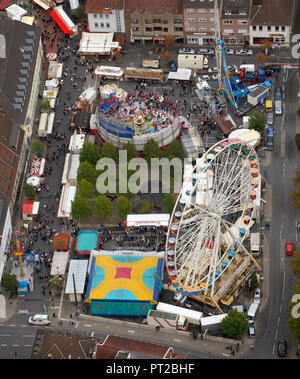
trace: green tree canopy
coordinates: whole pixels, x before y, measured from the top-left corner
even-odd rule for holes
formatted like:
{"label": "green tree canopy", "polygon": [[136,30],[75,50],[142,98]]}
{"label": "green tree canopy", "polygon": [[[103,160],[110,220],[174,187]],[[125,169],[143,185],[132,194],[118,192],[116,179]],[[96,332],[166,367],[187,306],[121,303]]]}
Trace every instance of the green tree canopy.
{"label": "green tree canopy", "polygon": [[[299,304],[291,301],[289,305],[289,313],[287,323],[291,336],[296,339],[299,345],[300,343],[300,317],[295,317],[292,313],[292,308]],[[295,295],[300,294],[300,276],[298,276],[295,282],[292,296]],[[299,314],[299,307],[297,311],[296,309],[296,313]]]}
{"label": "green tree canopy", "polygon": [[83,197],[79,194],[77,194],[75,198],[72,202],[72,217],[75,219],[82,219],[87,218],[91,216],[93,212],[89,200]]}
{"label": "green tree canopy", "polygon": [[30,200],[34,200],[36,191],[34,187],[33,186],[26,183],[25,183],[23,188],[24,190],[25,197]]}
{"label": "green tree canopy", "polygon": [[100,156],[97,145],[94,144],[90,142],[88,142],[84,144],[80,152],[80,162],[82,162],[86,161],[95,166]]}
{"label": "green tree canopy", "polygon": [[164,196],[163,200],[164,210],[167,213],[171,214],[175,205],[175,200],[176,202],[174,195],[170,193],[166,193]]}
{"label": "green tree canopy", "polygon": [[250,116],[249,121],[249,129],[252,129],[262,133],[266,124],[266,117],[261,113],[257,111],[256,111]]}
{"label": "green tree canopy", "polygon": [[81,162],[78,168],[77,175],[77,179],[78,183],[80,183],[82,179],[86,179],[86,180],[94,185],[95,185],[98,176],[98,172],[95,167],[88,162],[86,161],[82,162]]}
{"label": "green tree canopy", "polygon": [[101,154],[100,154],[102,159],[103,158],[105,157],[113,159],[116,163],[119,161],[119,152],[117,148],[110,142],[105,142],[102,147]]}
{"label": "green tree canopy", "polygon": [[128,143],[123,144],[122,149],[127,150],[127,162],[134,158],[135,158],[139,157],[139,153],[136,148],[134,144],[130,142],[126,142]]}
{"label": "green tree canopy", "polygon": [[132,204],[129,199],[125,196],[122,196],[122,195],[118,197],[117,202],[117,212],[118,216],[122,218],[122,219],[126,219],[127,215],[129,214],[132,209]]}
{"label": "green tree canopy", "polygon": [[79,182],[78,189],[78,193],[83,197],[88,198],[92,196],[94,192],[94,187],[92,183],[88,181],[84,178]]}
{"label": "green tree canopy", "polygon": [[9,291],[13,293],[17,293],[19,283],[15,274],[3,274],[1,283],[3,287],[4,287],[6,291]]}
{"label": "green tree canopy", "polygon": [[163,154],[159,147],[158,143],[153,139],[152,138],[148,140],[144,146],[143,154],[145,159],[150,166],[151,160],[151,158],[161,158]]}
{"label": "green tree canopy", "polygon": [[78,19],[82,19],[86,18],[85,10],[83,6],[82,5],[78,5],[80,6],[75,10],[75,17]]}
{"label": "green tree canopy", "polygon": [[178,158],[182,160],[185,158],[185,153],[183,148],[180,142],[176,140],[175,140],[170,143],[165,155],[168,159]]}
{"label": "green tree canopy", "polygon": [[298,150],[300,150],[300,133],[297,133],[295,136],[295,140]]}
{"label": "green tree canopy", "polygon": [[155,205],[146,200],[142,199],[141,201],[140,199],[140,205],[141,203],[142,207],[139,211],[139,213],[144,214],[152,213],[151,212],[154,206]]}
{"label": "green tree canopy", "polygon": [[111,201],[108,197],[102,194],[98,195],[95,201],[95,215],[100,218],[107,216],[111,216],[112,214],[113,209]]}
{"label": "green tree canopy", "polygon": [[250,278],[250,289],[253,290],[257,288],[258,287],[258,283],[257,276],[256,272],[253,272]]}
{"label": "green tree canopy", "polygon": [[296,208],[300,208],[300,170],[296,170],[296,175],[293,179],[294,183],[294,191],[290,192],[292,203],[291,205]]}
{"label": "green tree canopy", "polygon": [[43,112],[48,112],[50,109],[51,108],[49,99],[45,98],[42,98],[40,102],[40,110]]}
{"label": "green tree canopy", "polygon": [[300,251],[295,251],[293,255],[290,259],[289,264],[294,276],[298,278],[300,278]]}
{"label": "green tree canopy", "polygon": [[226,335],[230,337],[235,339],[239,339],[246,333],[248,326],[247,315],[244,313],[240,312],[235,309],[233,309],[229,311],[227,316],[223,319],[221,324],[222,332]]}
{"label": "green tree canopy", "polygon": [[43,154],[44,146],[42,142],[40,141],[36,140],[32,143],[31,150],[33,154],[41,155]]}

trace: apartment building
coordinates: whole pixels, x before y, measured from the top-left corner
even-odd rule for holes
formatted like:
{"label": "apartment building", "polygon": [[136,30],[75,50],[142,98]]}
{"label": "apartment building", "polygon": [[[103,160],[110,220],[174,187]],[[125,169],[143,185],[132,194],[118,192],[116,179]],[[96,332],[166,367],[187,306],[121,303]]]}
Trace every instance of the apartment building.
{"label": "apartment building", "polygon": [[150,1],[142,0],[126,0],[125,5],[125,19],[126,33],[132,42],[138,42],[142,43],[151,42],[151,43],[162,42],[167,38],[170,38],[182,43],[184,39],[183,28],[183,9],[182,0],[154,0]]}
{"label": "apartment building", "polygon": [[252,0],[223,0],[221,15],[221,21],[220,26],[221,30],[221,34],[225,43],[228,45],[248,45],[250,37],[250,20]]}
{"label": "apartment building", "polygon": [[9,207],[11,214],[15,205],[17,205],[26,166],[34,123],[40,83],[40,79],[42,74],[43,52],[41,40],[41,29],[16,21],[2,20],[0,24],[0,68],[1,72],[0,81],[0,196],[9,202]]}
{"label": "apartment building", "polygon": [[[215,0],[183,0],[183,16],[184,24],[185,44],[191,44],[200,45],[213,44],[214,42],[215,23],[214,10],[214,6]],[[221,3],[221,0],[219,0],[219,7]],[[220,16],[220,9],[219,11],[219,18]]]}
{"label": "apartment building", "polygon": [[268,40],[273,44],[283,46],[290,46],[293,23],[295,15],[296,0],[263,0],[257,1],[253,4],[251,12],[250,41],[250,45],[257,46],[263,44],[264,40]]}
{"label": "apartment building", "polygon": [[124,5],[125,0],[87,0],[85,7],[85,12],[88,18],[89,32],[103,32],[107,33],[111,32],[118,33],[125,33]]}

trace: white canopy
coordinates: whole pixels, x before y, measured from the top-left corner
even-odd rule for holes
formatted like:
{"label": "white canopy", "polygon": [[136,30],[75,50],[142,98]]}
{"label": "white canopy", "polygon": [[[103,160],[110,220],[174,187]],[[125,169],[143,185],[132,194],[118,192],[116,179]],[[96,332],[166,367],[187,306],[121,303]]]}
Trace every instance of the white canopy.
{"label": "white canopy", "polygon": [[119,49],[120,47],[119,42],[113,42],[113,37],[114,33],[93,33],[83,32],[80,42],[79,48],[79,52],[85,54],[106,54],[110,53],[111,49]]}
{"label": "white canopy", "polygon": [[181,80],[190,80],[190,77],[192,73],[192,70],[190,69],[179,68],[176,72],[169,72],[168,79]]}
{"label": "white canopy", "polygon": [[7,15],[10,19],[20,21],[23,16],[27,14],[27,11],[19,6],[15,4],[13,4],[6,8]]}
{"label": "white canopy", "polygon": [[74,284],[75,282],[75,287],[77,295],[78,294],[83,294],[84,292],[85,282],[87,273],[88,261],[89,260],[76,259],[72,259],[74,260],[70,260],[68,275],[66,285],[65,293],[68,294],[74,294]]}
{"label": "white canopy", "polygon": [[98,66],[95,70],[95,75],[103,76],[120,77],[123,75],[123,70],[121,67],[105,66]]}
{"label": "white canopy", "polygon": [[135,226],[168,226],[169,222],[170,216],[169,214],[130,214],[128,215],[127,216],[127,225],[128,227]]}
{"label": "white canopy", "polygon": [[64,275],[66,271],[66,267],[68,262],[69,256],[69,252],[65,252],[55,251],[53,257],[52,264],[51,268],[50,275]]}

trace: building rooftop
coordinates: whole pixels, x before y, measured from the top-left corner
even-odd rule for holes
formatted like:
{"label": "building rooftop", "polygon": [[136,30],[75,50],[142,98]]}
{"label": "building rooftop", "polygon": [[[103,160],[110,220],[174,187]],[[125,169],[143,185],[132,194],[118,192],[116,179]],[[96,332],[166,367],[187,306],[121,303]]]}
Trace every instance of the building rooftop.
{"label": "building rooftop", "polygon": [[161,15],[167,12],[173,15],[182,15],[183,11],[183,5],[182,0],[165,0],[163,1],[159,0],[145,1],[141,2],[141,0],[127,0],[126,3],[125,13],[129,15],[134,12],[142,13],[147,12],[154,15]]}
{"label": "building rooftop", "polygon": [[[183,8],[185,9],[189,8],[190,9],[196,9],[200,8],[207,9],[214,8],[214,0],[183,0]],[[219,0],[218,4],[220,5],[220,0]]]}
{"label": "building rooftop", "polygon": [[250,15],[251,0],[223,0],[222,16],[223,18],[242,17],[249,17]]}
{"label": "building rooftop", "polygon": [[289,26],[292,24],[292,20],[294,5],[296,0],[264,0],[261,6],[253,6],[251,13],[251,25],[258,25],[281,26],[279,25],[285,26]]}
{"label": "building rooftop", "polygon": [[123,0],[88,0],[86,1],[85,12],[88,13],[111,13],[106,11],[114,9],[122,9],[123,7]]}

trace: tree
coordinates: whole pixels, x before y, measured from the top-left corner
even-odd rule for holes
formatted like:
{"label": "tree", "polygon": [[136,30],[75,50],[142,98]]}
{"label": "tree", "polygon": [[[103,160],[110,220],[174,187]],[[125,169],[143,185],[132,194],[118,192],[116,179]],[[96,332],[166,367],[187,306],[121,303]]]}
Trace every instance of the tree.
{"label": "tree", "polygon": [[94,185],[96,182],[98,176],[98,172],[97,171],[89,162],[85,161],[83,162],[81,162],[78,168],[77,175],[77,180],[79,184],[82,179],[86,179],[86,180]]}
{"label": "tree", "polygon": [[5,288],[6,291],[9,291],[13,293],[17,293],[19,285],[19,283],[15,274],[4,274],[2,277],[1,285]]}
{"label": "tree", "polygon": [[101,155],[101,159],[105,157],[113,159],[116,163],[119,161],[119,152],[117,148],[110,142],[105,142],[102,147]]}
{"label": "tree", "polygon": [[106,216],[111,216],[112,214],[113,208],[111,202],[111,200],[106,196],[102,194],[98,195],[95,201],[95,215],[100,218],[102,218]]}
{"label": "tree", "polygon": [[86,16],[84,7],[82,5],[78,5],[80,6],[75,10],[75,17],[78,19],[84,19]]}
{"label": "tree", "polygon": [[249,129],[251,129],[255,130],[259,132],[263,132],[266,122],[266,117],[261,113],[257,111],[255,111],[251,116],[249,119]]}
{"label": "tree", "polygon": [[159,148],[159,146],[157,142],[154,139],[150,138],[146,143],[144,146],[143,154],[145,159],[150,166],[151,160],[151,158],[159,158],[162,156],[162,152]]}
{"label": "tree", "polygon": [[[300,317],[295,317],[295,316],[292,312],[294,306],[295,308],[296,304],[296,303],[291,301],[289,305],[289,316],[287,322],[287,323],[291,336],[296,339],[299,345],[300,343]],[[299,275],[297,279],[295,282],[293,293],[293,295],[297,295],[300,294],[300,279]],[[297,314],[299,314],[299,307],[297,311],[296,309]]]}
{"label": "tree", "polygon": [[164,207],[164,211],[167,213],[171,214],[174,208],[175,204],[175,200],[174,195],[170,193],[166,193],[164,196],[163,201],[162,200]]}
{"label": "tree", "polygon": [[295,251],[293,255],[290,260],[289,264],[294,276],[300,278],[300,251]]}
{"label": "tree", "polygon": [[244,335],[247,330],[248,325],[247,316],[245,313],[240,312],[235,309],[233,309],[229,311],[227,316],[223,319],[221,324],[222,332],[226,335],[230,337],[235,339],[239,339]]}
{"label": "tree", "polygon": [[300,106],[297,110],[297,114],[300,118]]}
{"label": "tree", "polygon": [[256,61],[262,63],[260,62],[265,62],[267,60],[267,56],[262,52],[258,52],[260,53],[257,53],[256,57]]}
{"label": "tree", "polygon": [[185,153],[183,148],[180,142],[176,140],[175,140],[170,143],[166,152],[165,155],[168,159],[178,158],[182,160],[185,158]]}
{"label": "tree", "polygon": [[37,140],[32,143],[31,150],[33,154],[41,155],[43,154],[44,146],[42,142]]}
{"label": "tree", "polygon": [[296,176],[293,178],[295,190],[291,192],[290,193],[291,198],[292,202],[291,206],[296,208],[300,208],[300,170],[297,170],[296,172]]}
{"label": "tree", "polygon": [[122,218],[122,219],[126,219],[127,215],[129,214],[132,209],[132,204],[128,199],[126,196],[122,196],[122,195],[118,197],[117,202],[117,212],[118,216]]}
{"label": "tree", "polygon": [[46,98],[42,98],[40,102],[40,108],[41,112],[48,112],[50,109],[51,108],[49,99]]}
{"label": "tree", "polygon": [[295,140],[298,150],[300,150],[300,133],[297,133],[295,136]]}
{"label": "tree", "polygon": [[83,197],[88,198],[92,196],[94,192],[94,187],[92,183],[88,181],[84,178],[80,180],[78,188],[78,193]]}
{"label": "tree", "polygon": [[250,278],[250,289],[253,290],[257,288],[258,287],[258,283],[257,276],[256,272],[253,272]]}
{"label": "tree", "polygon": [[151,212],[154,206],[155,205],[151,203],[146,200],[142,200],[144,199],[140,200],[140,205],[141,203],[142,207],[139,212],[139,213],[144,214],[152,213]]}
{"label": "tree", "polygon": [[83,219],[88,217],[92,215],[92,210],[90,202],[79,194],[77,194],[74,200],[71,204],[72,210],[71,212],[74,219]]}
{"label": "tree", "polygon": [[99,153],[97,145],[94,144],[90,142],[86,142],[88,143],[84,143],[82,148],[80,152],[80,162],[88,161],[91,165],[96,165],[97,162],[99,158]]}
{"label": "tree", "polygon": [[136,148],[134,144],[130,142],[126,142],[128,143],[123,144],[122,148],[123,150],[127,150],[127,161],[128,163],[131,159],[139,157],[139,153]]}
{"label": "tree", "polygon": [[30,200],[34,200],[36,191],[35,192],[35,188],[32,185],[25,183],[23,188],[24,192],[26,198]]}

